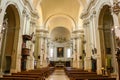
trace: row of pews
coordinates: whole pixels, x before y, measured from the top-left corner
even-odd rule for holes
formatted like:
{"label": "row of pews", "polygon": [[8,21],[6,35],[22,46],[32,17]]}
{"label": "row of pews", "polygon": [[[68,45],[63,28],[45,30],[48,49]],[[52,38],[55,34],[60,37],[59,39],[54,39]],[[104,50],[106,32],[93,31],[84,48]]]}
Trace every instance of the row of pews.
{"label": "row of pews", "polygon": [[116,80],[116,78],[108,77],[110,76],[97,75],[97,73],[95,72],[90,72],[82,70],[69,67],[65,67],[67,68],[64,68],[66,74],[70,79],[71,80]]}
{"label": "row of pews", "polygon": [[36,69],[34,70],[24,71],[16,73],[12,73],[11,75],[2,75],[4,76],[0,78],[0,80],[45,80],[45,78],[46,78],[51,74],[54,72],[54,68],[52,67],[48,67],[44,68]]}

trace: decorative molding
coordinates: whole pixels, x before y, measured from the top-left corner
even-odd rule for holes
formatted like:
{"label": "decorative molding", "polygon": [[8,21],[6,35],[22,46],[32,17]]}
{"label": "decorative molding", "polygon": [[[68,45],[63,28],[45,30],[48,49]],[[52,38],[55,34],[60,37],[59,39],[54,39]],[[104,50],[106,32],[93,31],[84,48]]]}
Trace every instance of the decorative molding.
{"label": "decorative molding", "polygon": [[36,21],[31,18],[30,24],[33,25],[37,24],[36,23]]}
{"label": "decorative molding", "polygon": [[31,14],[32,18],[35,19],[39,19],[39,16],[37,12],[33,10],[32,9]]}
{"label": "decorative molding", "polygon": [[[34,10],[30,1],[28,0],[23,0],[21,1],[25,4],[23,5],[27,5],[26,6],[29,10],[32,17],[32,18],[39,19],[38,13]],[[26,8],[26,10],[27,10],[27,9]]]}
{"label": "decorative molding", "polygon": [[75,34],[80,33],[84,33],[84,30],[82,29],[77,29],[79,30],[75,30],[71,33]]}
{"label": "decorative molding", "polygon": [[26,15],[27,13],[25,6],[22,12],[23,15]]}
{"label": "decorative molding", "polygon": [[89,16],[90,10],[95,4],[97,1],[98,0],[92,0],[87,7],[87,8],[81,15],[81,17],[82,19]]}
{"label": "decorative molding", "polygon": [[22,0],[25,6],[26,4],[27,6],[30,10],[34,10],[33,9],[32,5],[29,0]]}
{"label": "decorative molding", "polygon": [[36,29],[36,32],[41,33],[48,33],[48,31],[44,29]]}
{"label": "decorative molding", "polygon": [[90,19],[87,19],[83,21],[83,25],[88,25],[90,23],[89,20]]}

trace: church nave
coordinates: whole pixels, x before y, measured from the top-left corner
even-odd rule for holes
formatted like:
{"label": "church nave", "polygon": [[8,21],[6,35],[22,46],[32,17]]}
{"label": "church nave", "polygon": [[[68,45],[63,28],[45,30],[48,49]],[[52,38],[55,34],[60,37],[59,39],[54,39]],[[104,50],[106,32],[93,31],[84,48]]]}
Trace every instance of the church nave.
{"label": "church nave", "polygon": [[46,80],[62,80],[60,79],[65,80],[69,80],[69,79],[65,73],[63,69],[59,69],[55,70],[53,74],[49,76]]}

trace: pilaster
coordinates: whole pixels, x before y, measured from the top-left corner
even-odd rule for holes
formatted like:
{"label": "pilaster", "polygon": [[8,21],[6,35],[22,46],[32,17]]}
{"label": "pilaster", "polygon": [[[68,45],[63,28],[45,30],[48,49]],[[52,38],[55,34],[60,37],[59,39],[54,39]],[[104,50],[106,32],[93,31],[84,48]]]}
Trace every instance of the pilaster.
{"label": "pilaster", "polygon": [[23,34],[25,34],[26,27],[27,17],[26,19],[27,13],[26,8],[24,8],[22,12],[22,24],[23,30],[22,28]]}
{"label": "pilaster", "polygon": [[38,66],[41,67],[46,67],[47,65],[47,59],[46,61],[47,57],[47,37],[46,37],[48,32],[46,30],[42,29],[38,29],[37,32],[39,35],[38,39],[39,38],[38,42],[39,40],[39,45],[38,43],[39,48],[37,49],[38,51],[38,53],[37,53],[40,58],[38,58],[40,59],[36,61],[40,61],[39,62]]}
{"label": "pilaster", "polygon": [[91,41],[90,38],[90,24],[89,19],[85,24],[85,41],[86,39],[85,49],[86,55],[84,61],[85,59],[85,65],[84,63],[85,70],[91,71],[92,67],[91,64],[92,66],[91,61],[91,55],[90,42]]}
{"label": "pilaster", "polygon": [[[111,75],[116,77],[117,75],[119,75],[119,67],[118,67],[118,63],[117,63],[116,55],[114,53],[116,53],[117,54],[117,51],[116,51],[116,39],[115,38],[117,35],[116,35],[116,29],[114,28],[117,26],[120,28],[120,24],[119,24],[119,17],[118,17],[118,14],[115,14],[115,12],[113,12],[111,14],[113,16],[113,20],[114,22],[113,23],[114,23],[114,26],[113,27],[112,35],[113,36],[112,39],[113,41],[112,41],[112,45],[113,45],[113,52],[112,52],[113,54],[112,54],[112,60],[113,62],[112,62],[112,66],[113,66],[114,72],[113,74],[111,74]],[[118,13],[120,14],[119,12]],[[120,76],[117,76],[120,77]],[[119,34],[118,35],[119,35]],[[118,61],[119,62],[119,61]]]}
{"label": "pilaster", "polygon": [[83,32],[85,32],[81,29],[73,31],[73,36],[74,34],[73,39],[73,51],[74,49],[73,58],[73,64],[74,66],[73,67],[81,69],[83,68],[82,55],[82,51],[83,49],[82,44],[83,46],[82,42]]}

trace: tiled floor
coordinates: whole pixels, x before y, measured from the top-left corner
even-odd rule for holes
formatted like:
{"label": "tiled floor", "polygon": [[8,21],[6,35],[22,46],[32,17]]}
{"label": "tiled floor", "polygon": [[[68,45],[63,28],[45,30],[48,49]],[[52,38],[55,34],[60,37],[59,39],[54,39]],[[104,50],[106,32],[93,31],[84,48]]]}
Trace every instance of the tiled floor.
{"label": "tiled floor", "polygon": [[69,80],[69,79],[65,74],[64,70],[55,70],[55,72],[51,75],[48,77],[49,78],[45,80]]}

